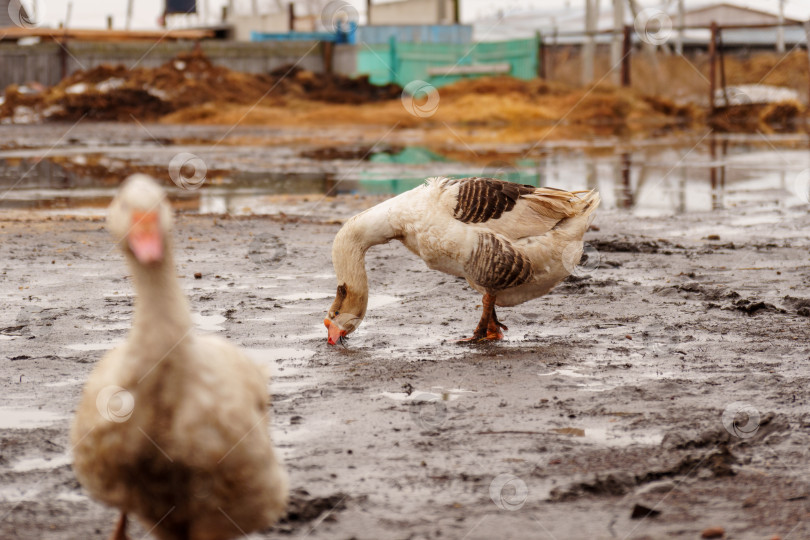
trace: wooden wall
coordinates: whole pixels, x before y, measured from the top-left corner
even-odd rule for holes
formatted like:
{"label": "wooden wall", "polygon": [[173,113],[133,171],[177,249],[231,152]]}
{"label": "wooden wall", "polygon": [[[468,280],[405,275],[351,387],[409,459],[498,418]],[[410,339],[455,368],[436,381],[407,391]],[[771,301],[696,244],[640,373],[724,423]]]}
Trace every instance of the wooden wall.
{"label": "wooden wall", "polygon": [[[123,42],[111,43],[69,42],[63,47],[55,43],[42,43],[26,46],[8,43],[0,45],[0,91],[10,84],[22,84],[33,81],[49,86],[56,84],[66,75],[81,69],[90,69],[102,64],[122,64],[130,68],[138,66],[155,67],[164,63],[180,52],[191,50],[195,44],[190,42],[169,42],[153,43]],[[210,41],[201,43],[202,49],[214,63],[226,66],[235,70],[256,73],[268,72],[285,65],[298,63],[301,68],[320,73],[324,71],[322,45],[317,42],[276,42],[254,43]]]}

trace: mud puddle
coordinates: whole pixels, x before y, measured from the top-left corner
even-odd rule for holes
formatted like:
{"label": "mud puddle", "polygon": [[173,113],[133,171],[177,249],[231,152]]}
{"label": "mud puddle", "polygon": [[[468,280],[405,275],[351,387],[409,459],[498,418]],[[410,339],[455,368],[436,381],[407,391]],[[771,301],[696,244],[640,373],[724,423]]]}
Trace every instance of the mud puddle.
{"label": "mud puddle", "polygon": [[[348,133],[328,147],[304,142],[244,145],[222,144],[214,138],[207,144],[187,144],[175,135],[174,127],[154,126],[145,129],[151,136],[132,146],[120,144],[92,144],[76,139],[56,145],[0,150],[0,186],[5,192],[0,208],[48,210],[55,213],[78,212],[102,213],[120,180],[134,171],[148,172],[166,181],[178,209],[209,214],[273,214],[297,209],[277,198],[287,196],[313,197],[311,201],[299,201],[304,212],[323,212],[323,195],[391,195],[414,188],[431,176],[492,176],[526,184],[570,189],[599,188],[605,209],[625,209],[637,215],[667,215],[761,204],[779,208],[799,206],[810,200],[810,158],[805,137],[797,136],[770,137],[766,146],[760,136],[725,136],[700,134],[657,145],[612,139],[565,145],[558,142],[537,147],[514,148],[504,155],[488,149],[485,159],[471,150],[465,154],[452,150],[383,142],[365,145],[348,142],[353,134]],[[276,135],[273,130],[260,131],[250,131],[256,141]],[[28,125],[29,137],[46,128]],[[211,132],[199,131],[200,138],[213,137]]]}
{"label": "mud puddle", "polygon": [[[438,538],[468,539],[556,537],[578,539],[699,538],[704,529],[723,527],[727,538],[808,538],[810,376],[807,212],[789,179],[804,168],[804,151],[789,141],[776,141],[781,154],[744,138],[731,141],[726,158],[701,143],[691,152],[636,149],[629,184],[634,195],[668,183],[667,171],[681,159],[688,177],[684,214],[665,197],[625,208],[618,203],[628,192],[610,167],[623,159],[607,144],[604,156],[581,148],[554,148],[543,160],[559,174],[547,181],[589,186],[587,160],[594,160],[597,182],[607,202],[585,239],[595,250],[583,268],[544,298],[497,312],[509,330],[499,344],[458,344],[478,323],[481,298],[462,282],[431,271],[397,242],[373,248],[367,256],[371,297],[367,318],[345,347],[328,347],[322,321],[335,287],[329,250],[340,220],[375,203],[379,198],[345,193],[322,203],[318,220],[299,219],[312,208],[301,202],[241,195],[237,206],[206,190],[231,188],[207,182],[185,202],[177,196],[176,243],[178,271],[199,328],[231,339],[269,372],[273,407],[271,433],[290,474],[293,498],[289,519],[255,538]],[[108,538],[116,513],[87,498],[66,462],[69,425],[85,379],[106,350],[124,338],[132,316],[132,292],[127,269],[99,219],[40,211],[0,218],[0,393],[0,537],[18,539]],[[290,216],[247,215],[239,219],[197,215],[200,199],[226,211],[249,205]],[[351,168],[347,159],[318,160],[327,173]],[[710,191],[712,168],[725,163],[725,192],[715,168],[717,185]],[[457,162],[428,164],[425,169],[456,168]],[[37,130],[25,126],[19,133],[33,141]],[[785,174],[784,190],[774,183],[773,174]],[[120,126],[109,129],[110,139],[121,140]],[[181,135],[167,126],[158,138]],[[691,190],[705,194],[691,207]],[[760,154],[763,165],[744,156]]]}

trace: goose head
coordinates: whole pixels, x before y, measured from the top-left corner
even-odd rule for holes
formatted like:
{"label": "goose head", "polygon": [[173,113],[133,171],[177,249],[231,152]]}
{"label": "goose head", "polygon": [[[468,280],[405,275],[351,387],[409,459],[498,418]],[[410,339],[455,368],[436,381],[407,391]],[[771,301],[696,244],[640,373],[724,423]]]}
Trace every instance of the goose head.
{"label": "goose head", "polygon": [[144,174],[134,174],[126,179],[109,207],[107,220],[109,229],[125,253],[131,255],[142,265],[158,264],[163,261],[166,253],[168,240],[171,229],[171,212],[164,189],[160,187],[154,179]]}
{"label": "goose head", "polygon": [[367,294],[355,293],[344,284],[337,287],[336,297],[329,309],[327,317],[323,320],[328,332],[328,344],[333,345],[342,342],[343,338],[355,331],[362,321],[365,315],[367,303]]}

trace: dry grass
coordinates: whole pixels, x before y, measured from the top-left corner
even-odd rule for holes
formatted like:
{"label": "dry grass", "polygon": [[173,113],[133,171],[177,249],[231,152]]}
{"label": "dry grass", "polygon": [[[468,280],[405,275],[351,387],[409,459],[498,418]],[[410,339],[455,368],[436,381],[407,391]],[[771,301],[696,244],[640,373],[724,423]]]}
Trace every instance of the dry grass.
{"label": "dry grass", "polygon": [[[607,52],[599,52],[597,73],[598,83],[584,88],[575,84],[580,76],[580,60],[571,48],[562,48],[548,52],[547,72],[554,80],[521,80],[508,77],[490,77],[462,81],[439,89],[436,110],[425,110],[430,104],[416,99],[410,112],[403,104],[398,87],[373,87],[366,80],[324,76],[298,70],[289,76],[247,74],[212,65],[203,55],[189,55],[154,69],[126,70],[122,67],[101,67],[77,74],[41,94],[25,95],[9,88],[0,116],[12,116],[13,108],[22,104],[42,111],[52,107],[59,111],[53,120],[88,116],[94,119],[128,120],[133,116],[141,120],[158,119],[164,123],[311,127],[352,125],[421,130],[423,137],[456,138],[464,131],[466,141],[517,143],[555,138],[642,134],[711,124],[716,130],[739,131],[796,129],[794,120],[805,112],[799,102],[726,111],[707,119],[708,90],[706,54],[689,57],[641,52],[635,54],[632,63],[633,88],[612,86]],[[762,83],[792,87],[805,95],[807,86],[807,54],[801,50],[782,55],[762,53],[745,59],[727,55],[725,68],[727,84]],[[91,91],[74,95],[65,90],[80,82],[92,85],[112,77],[127,81],[114,91]],[[155,90],[162,92],[163,98],[155,97]]]}
{"label": "dry grass", "polygon": [[687,126],[702,119],[702,114],[697,108],[680,106],[663,98],[650,99],[632,90],[619,88],[604,84],[590,88],[575,88],[556,83],[550,84],[542,80],[526,81],[505,77],[495,77],[462,82],[440,89],[438,107],[433,111],[425,111],[425,103],[416,102],[416,109],[430,114],[412,115],[400,100],[358,105],[333,104],[286,98],[282,105],[276,100],[265,100],[253,106],[234,104],[208,103],[183,109],[162,118],[165,123],[239,124],[250,125],[305,126],[360,125],[421,129],[427,137],[429,131],[441,138],[466,132],[465,141],[482,141],[525,142],[539,139],[638,132],[663,127]]}

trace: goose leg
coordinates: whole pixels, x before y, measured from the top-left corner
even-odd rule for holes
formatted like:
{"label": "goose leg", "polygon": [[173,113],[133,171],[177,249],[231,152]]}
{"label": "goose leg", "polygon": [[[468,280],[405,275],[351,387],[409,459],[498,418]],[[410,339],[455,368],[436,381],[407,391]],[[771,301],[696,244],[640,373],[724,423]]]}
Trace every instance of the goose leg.
{"label": "goose leg", "polygon": [[503,332],[501,330],[507,331],[508,327],[499,321],[495,312],[494,301],[494,296],[493,299],[493,304],[491,316],[487,329],[487,334],[486,338],[489,340],[499,340],[504,338]]}
{"label": "goose leg", "polygon": [[118,521],[115,529],[110,537],[110,540],[129,540],[129,539],[126,533],[127,517],[125,512],[122,512]]}
{"label": "goose leg", "polygon": [[[503,326],[497,321],[494,310],[495,304],[495,296],[487,293],[483,298],[482,316],[474,332],[472,337],[463,339],[460,341],[478,341],[502,339],[503,335],[499,333],[497,325]],[[494,333],[489,329],[494,328]]]}

